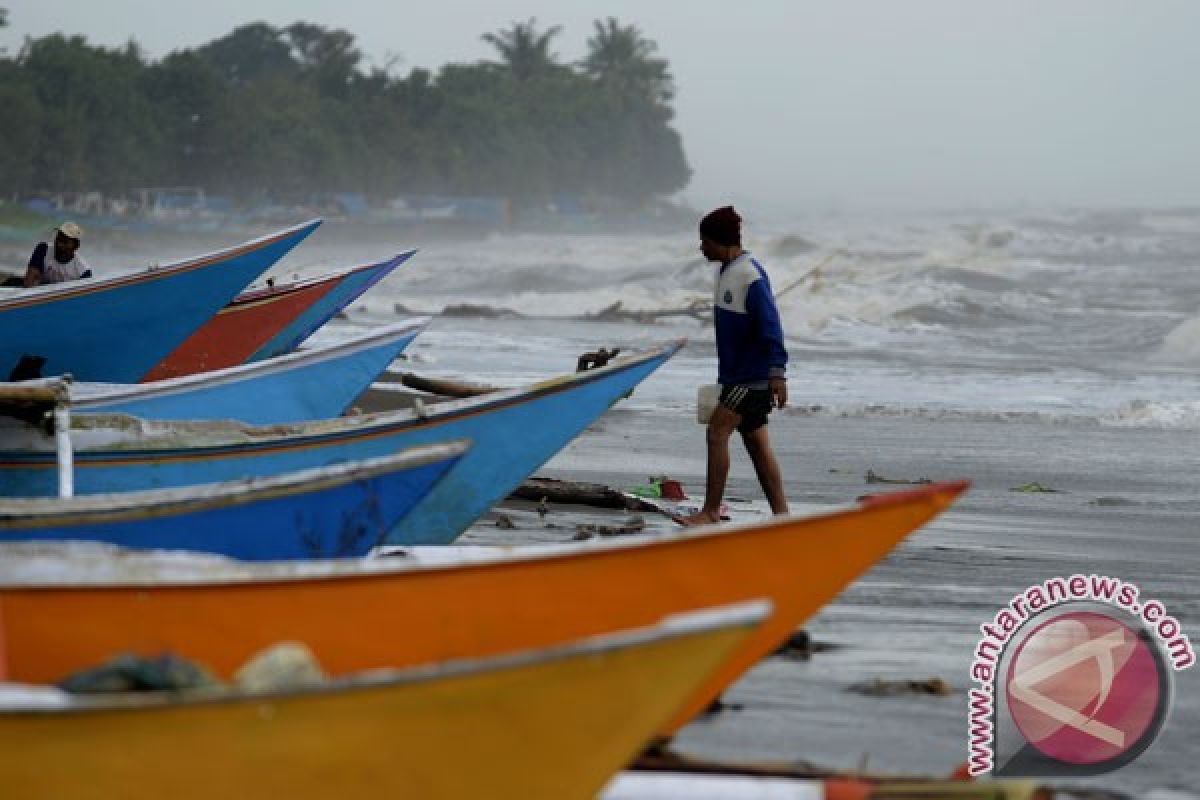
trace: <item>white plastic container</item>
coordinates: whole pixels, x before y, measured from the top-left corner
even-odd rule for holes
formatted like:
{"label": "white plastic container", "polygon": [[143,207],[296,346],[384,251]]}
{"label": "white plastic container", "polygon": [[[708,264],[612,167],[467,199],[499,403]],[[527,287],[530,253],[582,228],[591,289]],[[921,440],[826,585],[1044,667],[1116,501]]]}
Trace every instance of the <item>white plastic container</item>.
{"label": "white plastic container", "polygon": [[721,384],[710,384],[698,386],[697,395],[697,420],[699,424],[707,425],[719,402],[721,391]]}

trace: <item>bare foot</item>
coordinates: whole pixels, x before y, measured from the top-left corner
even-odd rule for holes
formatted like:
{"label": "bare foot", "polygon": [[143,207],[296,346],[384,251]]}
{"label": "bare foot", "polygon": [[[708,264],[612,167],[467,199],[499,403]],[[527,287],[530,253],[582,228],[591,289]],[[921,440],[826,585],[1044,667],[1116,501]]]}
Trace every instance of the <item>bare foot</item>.
{"label": "bare foot", "polygon": [[702,510],[694,514],[686,516],[678,515],[671,515],[673,521],[682,526],[687,527],[699,526],[719,523],[722,520],[719,512],[712,513]]}

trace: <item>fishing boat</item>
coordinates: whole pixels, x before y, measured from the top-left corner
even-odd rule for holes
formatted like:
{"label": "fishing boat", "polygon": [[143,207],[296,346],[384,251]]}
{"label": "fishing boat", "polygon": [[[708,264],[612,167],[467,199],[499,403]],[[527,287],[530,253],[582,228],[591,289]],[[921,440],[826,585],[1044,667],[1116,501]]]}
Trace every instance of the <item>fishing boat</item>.
{"label": "fishing boat", "polygon": [[267,360],[199,374],[141,384],[69,384],[71,413],[121,413],[146,419],[213,420],[234,420],[257,425],[304,422],[339,417],[429,323],[429,317],[422,317],[375,329],[372,333],[330,346],[303,350]]}
{"label": "fishing boat", "polygon": [[704,709],[743,673],[775,649],[807,619],[914,530],[948,507],[966,487],[965,483],[934,485],[864,500],[850,507],[809,516],[777,517],[755,523],[626,536],[592,542],[507,548],[405,548],[406,556],[368,559],[353,565],[307,565],[302,576],[286,565],[203,564],[185,575],[158,573],[143,560],[136,568],[108,557],[70,559],[62,552],[21,556],[9,549],[0,554],[0,616],[6,623],[2,646],[11,680],[48,682],[119,652],[155,654],[167,648],[200,661],[227,676],[247,657],[279,638],[304,641],[333,673],[490,654],[645,624],[665,614],[762,597],[772,601],[774,613],[662,726],[668,735]]}
{"label": "fishing boat", "polygon": [[245,479],[177,488],[59,498],[6,498],[0,506],[0,541],[95,541],[135,548],[207,552],[245,560],[344,558],[364,556],[451,469],[468,447],[466,441],[412,448],[386,457],[316,468],[268,478]]}
{"label": "fishing boat", "polygon": [[0,374],[9,380],[69,373],[79,380],[135,383],[254,280],[312,232],[322,221],[314,220],[221,251],[128,274],[90,278],[23,289],[0,289]]}
{"label": "fishing boat", "polygon": [[0,783],[11,800],[95,797],[201,799],[219,797],[376,799],[390,797],[435,798],[593,798],[613,774],[629,763],[697,685],[752,631],[767,611],[764,603],[670,618],[649,627],[492,656],[347,677],[323,685],[270,692],[227,690],[70,697],[56,690],[14,688],[0,692]]}
{"label": "fishing boat", "polygon": [[[392,413],[356,416],[291,426],[250,427],[226,422],[187,422],[146,421],[120,415],[72,415],[73,491],[82,494],[128,491],[270,475],[347,460],[370,458],[402,448],[454,439],[471,439],[473,448],[387,537],[392,544],[447,544],[667,360],[684,344],[679,341],[613,360],[607,366],[563,376],[524,387]],[[37,427],[0,431],[0,496],[50,496],[59,491],[62,447]]]}
{"label": "fishing boat", "polygon": [[327,275],[286,283],[278,283],[241,293],[144,376],[142,381],[156,381],[235,366],[292,352],[315,331],[415,254],[417,250],[409,250],[384,261],[336,271]]}

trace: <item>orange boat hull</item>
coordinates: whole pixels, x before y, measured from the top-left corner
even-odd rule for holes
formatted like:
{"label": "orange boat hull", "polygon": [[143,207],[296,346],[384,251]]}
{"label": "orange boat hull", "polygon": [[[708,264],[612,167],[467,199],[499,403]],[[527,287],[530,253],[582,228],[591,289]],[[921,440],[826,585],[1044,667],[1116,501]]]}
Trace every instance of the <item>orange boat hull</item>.
{"label": "orange boat hull", "polygon": [[280,331],[329,292],[343,277],[336,274],[323,281],[306,285],[278,287],[240,295],[194,333],[143,378],[141,382],[150,382],[236,366],[242,364]]}
{"label": "orange boat hull", "polygon": [[436,567],[398,566],[393,570],[315,578],[167,585],[0,588],[0,627],[4,628],[9,681],[50,682],[123,651],[155,655],[167,650],[202,662],[225,677],[256,651],[281,640],[304,641],[332,674],[492,654],[648,624],[669,613],[764,598],[774,603],[774,613],[694,695],[664,733],[682,726],[840,591],[911,532],[951,504],[966,483],[937,485],[869,501],[855,508],[811,517],[777,519],[755,525],[618,540],[556,552],[525,555],[516,547],[510,559]]}

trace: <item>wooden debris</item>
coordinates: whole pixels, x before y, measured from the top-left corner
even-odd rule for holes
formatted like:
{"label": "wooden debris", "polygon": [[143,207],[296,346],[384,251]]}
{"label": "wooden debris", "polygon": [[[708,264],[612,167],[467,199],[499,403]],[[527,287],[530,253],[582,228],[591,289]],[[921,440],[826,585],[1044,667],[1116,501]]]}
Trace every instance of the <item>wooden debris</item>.
{"label": "wooden debris", "polygon": [[614,526],[594,524],[576,524],[576,535],[572,538],[576,541],[590,539],[596,537],[609,537],[633,534],[643,532],[647,526],[643,517],[637,516],[630,518],[620,525]]}
{"label": "wooden debris", "polygon": [[885,680],[877,678],[872,681],[853,684],[847,687],[848,691],[870,696],[894,696],[908,694],[945,696],[952,693],[951,687],[941,678],[936,677],[924,680]]}
{"label": "wooden debris", "polygon": [[602,484],[570,481],[534,477],[526,480],[512,493],[511,497],[534,502],[584,505],[601,508],[646,511],[659,511],[658,507],[651,503],[632,497]]}
{"label": "wooden debris", "polygon": [[872,469],[868,469],[864,479],[869,484],[893,484],[916,485],[924,485],[931,484],[932,480],[926,477],[919,478],[914,480],[906,479],[895,479],[885,477],[876,473]]}
{"label": "wooden debris", "polygon": [[445,317],[473,318],[496,319],[520,319],[526,316],[509,309],[502,309],[479,305],[470,304],[446,305],[439,314]]}
{"label": "wooden debris", "polygon": [[775,299],[777,300],[810,280],[812,281],[812,290],[816,291],[819,286],[823,268],[829,264],[835,258],[846,253],[842,250],[835,250],[829,254],[806,272],[799,278],[795,280],[775,293]]}
{"label": "wooden debris", "polygon": [[704,716],[710,716],[729,711],[739,711],[743,710],[744,706],[736,703],[728,703],[724,701],[723,696],[714,699],[702,712]]}
{"label": "wooden debris", "polygon": [[409,372],[401,373],[388,373],[389,377],[398,378],[398,382],[407,387],[432,394],[448,397],[462,398],[473,397],[502,390],[498,387],[454,381],[445,379],[426,378]]}
{"label": "wooden debris", "polygon": [[599,311],[583,315],[584,319],[600,321],[619,321],[649,324],[665,318],[676,317],[689,317],[704,322],[711,321],[711,300],[697,298],[686,307],[678,309],[650,310],[632,310],[623,308],[621,300]]}
{"label": "wooden debris", "polygon": [[830,643],[813,640],[806,630],[801,629],[796,631],[782,643],[772,652],[772,656],[781,656],[799,660],[808,660],[813,654],[835,650],[840,646]]}

